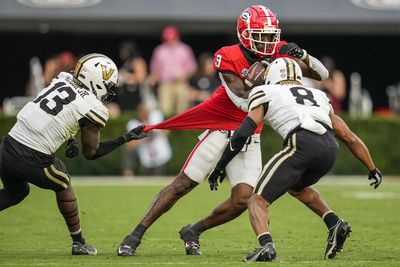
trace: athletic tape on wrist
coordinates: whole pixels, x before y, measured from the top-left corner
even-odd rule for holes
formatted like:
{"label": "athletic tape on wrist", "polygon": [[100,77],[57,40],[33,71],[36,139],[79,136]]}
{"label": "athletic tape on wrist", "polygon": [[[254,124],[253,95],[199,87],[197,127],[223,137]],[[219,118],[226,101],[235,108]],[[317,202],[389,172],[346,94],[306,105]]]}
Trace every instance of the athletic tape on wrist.
{"label": "athletic tape on wrist", "polygon": [[308,54],[306,50],[304,49],[302,49],[303,53],[303,56],[299,59],[303,61],[307,56]]}
{"label": "athletic tape on wrist", "polygon": [[309,67],[317,73],[318,73],[321,78],[321,80],[324,80],[328,78],[329,76],[329,72],[323,64],[317,59],[310,55],[308,55],[309,57]]}

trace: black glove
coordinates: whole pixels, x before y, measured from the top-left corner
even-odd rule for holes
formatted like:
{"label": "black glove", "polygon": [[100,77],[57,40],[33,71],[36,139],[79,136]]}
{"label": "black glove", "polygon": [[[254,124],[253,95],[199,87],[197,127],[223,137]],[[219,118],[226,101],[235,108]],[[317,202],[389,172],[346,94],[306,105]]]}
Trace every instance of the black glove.
{"label": "black glove", "polygon": [[65,156],[69,158],[73,158],[77,156],[78,154],[79,149],[78,148],[78,144],[75,138],[70,138],[67,142],[65,154]]}
{"label": "black glove", "polygon": [[307,56],[307,52],[299,47],[296,43],[289,43],[282,45],[279,50],[279,54],[282,55],[288,55],[295,58],[302,60]]}
{"label": "black glove", "polygon": [[143,125],[142,125],[134,128],[125,134],[124,136],[126,140],[126,142],[128,142],[132,140],[138,140],[147,137],[148,133],[147,132],[143,132],[143,130],[145,126]]}
{"label": "black glove", "polygon": [[210,186],[210,190],[217,190],[218,188],[218,178],[220,183],[222,183],[222,182],[226,176],[226,172],[225,169],[220,170],[215,168],[215,169],[212,170],[208,177],[208,181]]}
{"label": "black glove", "polygon": [[382,179],[382,174],[377,168],[369,172],[368,175],[368,180],[374,180],[369,184],[374,187],[374,189],[378,188],[381,183],[383,178]]}

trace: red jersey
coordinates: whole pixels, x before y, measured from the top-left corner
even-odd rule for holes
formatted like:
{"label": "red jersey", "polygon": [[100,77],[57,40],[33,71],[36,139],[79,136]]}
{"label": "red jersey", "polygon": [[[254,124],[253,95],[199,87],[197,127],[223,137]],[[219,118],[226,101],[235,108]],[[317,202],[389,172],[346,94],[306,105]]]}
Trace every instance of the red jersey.
{"label": "red jersey", "polygon": [[[260,59],[250,52],[240,44],[223,47],[214,54],[214,67],[219,73],[228,72],[233,73],[243,80],[247,73],[249,67],[254,63]],[[242,122],[247,115],[247,112],[243,111],[236,105],[232,101],[226,92],[227,88],[223,84],[218,87],[212,98],[209,99],[209,105],[220,112],[229,116],[232,120]],[[277,45],[276,51],[274,55],[265,58],[271,63],[275,58],[281,57],[278,53],[280,46],[281,46],[287,43],[284,41],[280,41]],[[262,128],[262,124],[260,124],[256,130],[257,133],[261,132]]]}
{"label": "red jersey", "polygon": [[[239,127],[248,113],[242,110],[232,102],[231,98],[227,94],[225,86],[222,84],[211,97],[202,103],[161,123],[145,127],[145,132],[155,128],[162,129],[178,130],[191,129],[235,130]],[[221,73],[228,72],[232,73],[243,79],[246,74],[249,67],[254,63],[260,59],[253,54],[240,44],[223,47],[214,54],[214,68]],[[281,56],[276,52],[274,55],[264,58],[270,62]],[[260,133],[263,127],[261,123],[256,130],[256,133]],[[279,51],[279,47],[287,42],[281,41],[277,46],[276,51]],[[247,100],[242,100],[247,102]]]}

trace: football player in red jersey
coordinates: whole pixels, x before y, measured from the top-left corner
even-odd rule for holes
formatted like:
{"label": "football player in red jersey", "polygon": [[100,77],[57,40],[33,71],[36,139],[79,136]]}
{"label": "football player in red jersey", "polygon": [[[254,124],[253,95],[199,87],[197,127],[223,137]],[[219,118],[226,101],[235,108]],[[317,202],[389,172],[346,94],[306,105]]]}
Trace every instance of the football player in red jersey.
{"label": "football player in red jersey", "polygon": [[[288,43],[280,40],[280,31],[277,18],[267,7],[256,5],[248,8],[242,12],[237,21],[237,32],[240,43],[235,45],[223,47],[215,53],[214,62],[215,68],[219,73],[222,84],[209,99],[191,110],[205,110],[208,116],[212,116],[225,123],[226,127],[206,131],[199,136],[200,141],[192,151],[182,169],[173,182],[159,192],[144,216],[140,222],[130,234],[126,236],[118,248],[118,256],[133,256],[145,232],[162,214],[166,212],[182,197],[203,181],[214,168],[226,145],[233,132],[229,131],[238,127],[247,115],[246,101],[249,91],[245,86],[244,80],[252,78],[247,76],[249,67],[262,59],[267,64],[276,58],[281,57],[295,58],[301,66],[305,76],[319,80],[328,78],[328,72],[321,62],[313,57],[294,43]],[[244,148],[226,167],[226,172],[232,187],[230,197],[215,208],[210,215],[196,223],[183,227],[179,233],[184,242],[187,255],[201,255],[199,240],[200,234],[206,230],[225,223],[237,217],[247,209],[247,201],[251,195],[262,168],[260,145],[260,133],[263,125],[259,125],[255,133],[248,140]]]}

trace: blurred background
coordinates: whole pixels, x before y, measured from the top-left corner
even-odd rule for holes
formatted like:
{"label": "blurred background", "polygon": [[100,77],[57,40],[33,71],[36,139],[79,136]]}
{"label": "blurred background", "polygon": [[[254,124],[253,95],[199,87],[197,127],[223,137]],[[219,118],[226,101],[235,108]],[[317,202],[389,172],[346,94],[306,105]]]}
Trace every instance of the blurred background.
{"label": "blurred background", "polygon": [[[314,56],[322,60],[331,73],[330,79],[322,84],[308,81],[309,85],[325,90],[331,97],[336,110],[366,142],[383,173],[399,175],[400,124],[398,116],[400,109],[400,52],[400,0],[282,0],[278,1],[202,0],[134,0],[1,0],[0,5],[1,86],[0,93],[0,135],[4,136],[15,121],[15,115],[24,103],[31,99],[61,71],[70,71],[79,57],[85,54],[94,52],[106,54],[114,60],[120,69],[121,90],[116,101],[109,106],[112,119],[102,134],[104,138],[115,136],[140,123],[150,124],[159,122],[207,99],[219,85],[219,81],[212,67],[213,54],[223,46],[238,43],[236,35],[236,19],[245,8],[254,4],[263,4],[276,13],[282,30],[281,39],[296,43]],[[65,158],[72,174],[121,174],[131,178],[139,174],[150,175],[177,174],[196,141],[197,132],[155,132],[141,143],[126,147],[94,163],[87,163],[80,157],[74,161]],[[164,80],[153,75],[159,64],[154,52],[159,45],[171,41],[180,42],[188,46],[186,73],[182,73],[180,78],[186,84],[184,97],[170,108],[159,90]],[[346,148],[343,148],[333,172],[337,174],[350,174],[365,173],[364,167],[350,155]],[[263,144],[264,162],[280,147],[282,141],[268,129]],[[174,68],[174,62],[169,62],[170,68]]]}

